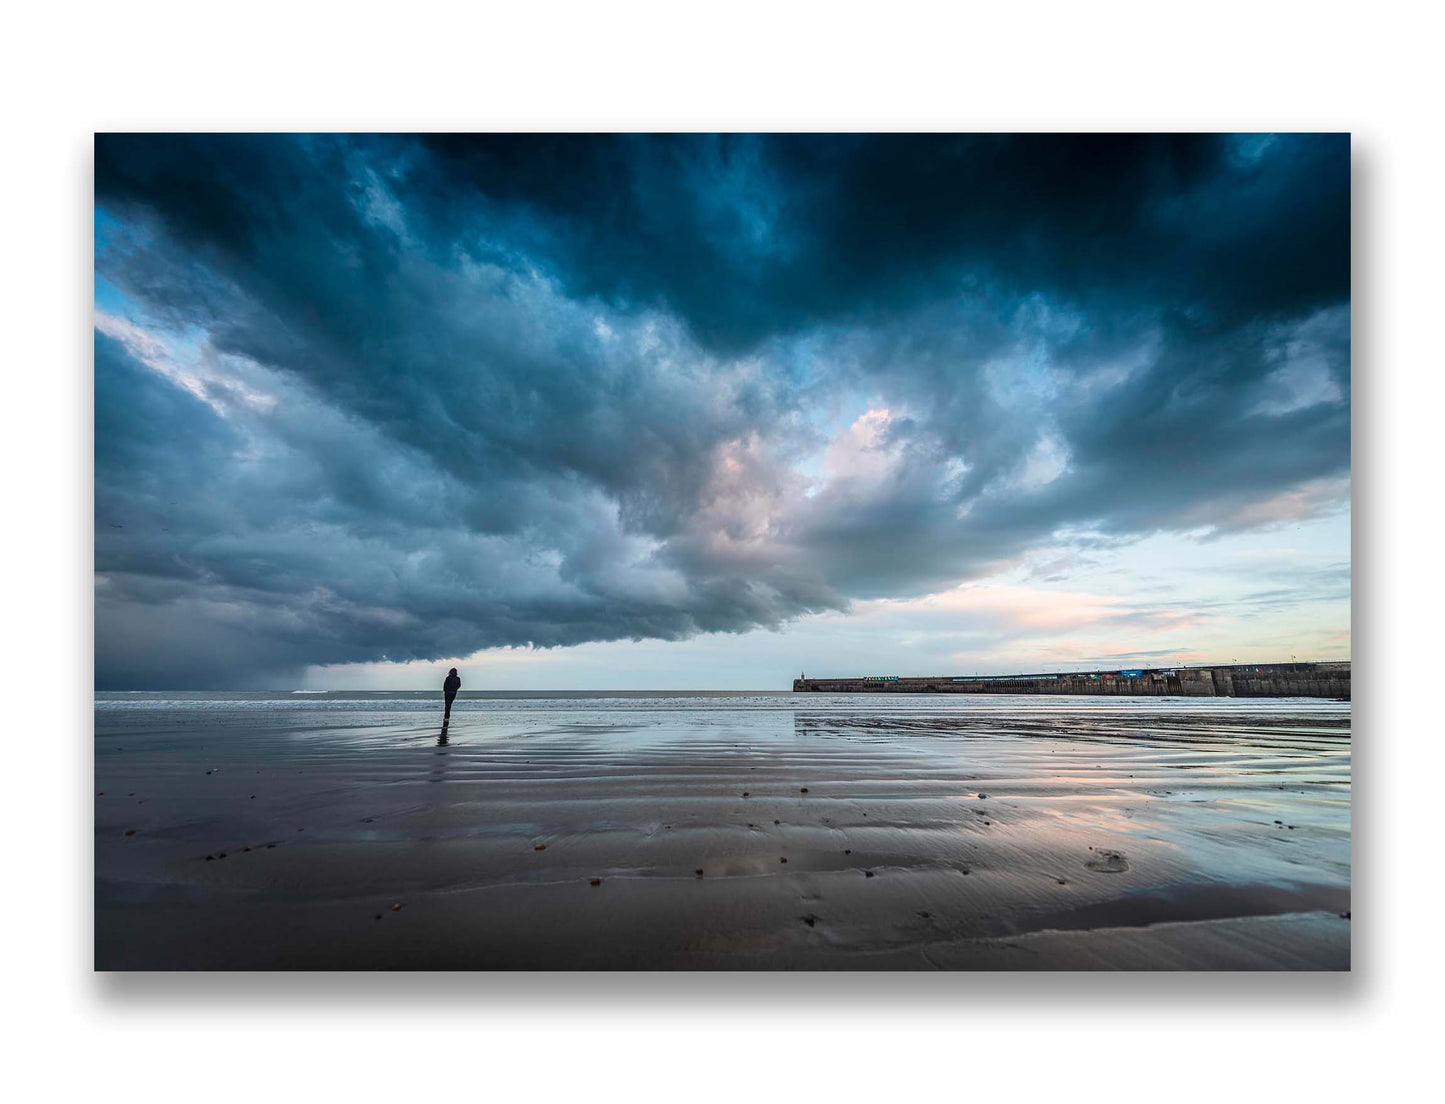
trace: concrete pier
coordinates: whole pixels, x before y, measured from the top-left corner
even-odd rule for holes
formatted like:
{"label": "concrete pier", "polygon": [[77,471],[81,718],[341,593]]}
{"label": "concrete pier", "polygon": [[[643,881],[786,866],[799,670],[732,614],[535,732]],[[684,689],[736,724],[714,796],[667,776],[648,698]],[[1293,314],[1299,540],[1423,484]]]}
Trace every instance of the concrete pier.
{"label": "concrete pier", "polygon": [[1351,662],[1303,662],[1122,669],[1040,674],[949,676],[907,676],[879,675],[838,678],[800,678],[793,681],[794,692],[841,693],[929,693],[1243,697],[1311,697],[1349,700],[1351,696]]}

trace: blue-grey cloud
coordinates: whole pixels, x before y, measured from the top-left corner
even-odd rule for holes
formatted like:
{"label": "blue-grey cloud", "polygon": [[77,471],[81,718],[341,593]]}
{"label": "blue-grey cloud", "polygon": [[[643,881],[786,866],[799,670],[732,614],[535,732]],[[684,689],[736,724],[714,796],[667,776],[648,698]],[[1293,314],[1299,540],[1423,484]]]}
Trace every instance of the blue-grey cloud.
{"label": "blue-grey cloud", "polygon": [[482,647],[743,632],[870,597],[918,595],[988,572],[1063,531],[1075,542],[1126,540],[1165,528],[1222,532],[1303,517],[1341,502],[1349,473],[1349,141],[1339,136],[670,136],[102,136],[96,142],[99,305],[96,363],[97,684],[104,686],[251,684],[288,678],[306,664],[461,656]]}

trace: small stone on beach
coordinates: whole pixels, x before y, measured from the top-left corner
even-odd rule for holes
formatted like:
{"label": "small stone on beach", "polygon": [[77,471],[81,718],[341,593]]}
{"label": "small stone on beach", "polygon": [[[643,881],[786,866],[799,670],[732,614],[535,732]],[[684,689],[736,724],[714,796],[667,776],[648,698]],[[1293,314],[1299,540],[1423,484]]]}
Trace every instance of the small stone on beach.
{"label": "small stone on beach", "polygon": [[1129,865],[1123,853],[1115,851],[1101,849],[1096,852],[1096,857],[1087,861],[1084,865],[1089,869],[1097,872],[1112,873],[1119,873],[1129,870]]}

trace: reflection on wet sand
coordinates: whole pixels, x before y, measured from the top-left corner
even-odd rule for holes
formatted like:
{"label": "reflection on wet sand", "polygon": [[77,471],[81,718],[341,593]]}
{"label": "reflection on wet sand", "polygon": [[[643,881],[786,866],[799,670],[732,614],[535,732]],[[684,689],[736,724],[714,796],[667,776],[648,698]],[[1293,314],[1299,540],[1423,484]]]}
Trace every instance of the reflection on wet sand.
{"label": "reflection on wet sand", "polygon": [[1349,968],[1350,709],[1346,706],[1055,705],[997,700],[987,707],[814,701],[806,708],[570,703],[456,712],[435,738],[408,713],[326,716],[303,710],[249,730],[198,717],[193,742],[146,716],[130,718],[120,741],[97,719],[97,790],[144,793],[146,806],[130,808],[97,797],[97,954],[101,966],[341,968]]}

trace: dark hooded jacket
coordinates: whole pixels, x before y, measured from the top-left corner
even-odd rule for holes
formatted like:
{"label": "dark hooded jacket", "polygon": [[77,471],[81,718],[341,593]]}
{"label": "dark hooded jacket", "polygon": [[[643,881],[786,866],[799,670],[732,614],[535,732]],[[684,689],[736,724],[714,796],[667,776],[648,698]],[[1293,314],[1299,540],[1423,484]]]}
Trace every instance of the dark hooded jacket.
{"label": "dark hooded jacket", "polygon": [[449,675],[445,680],[443,686],[444,692],[449,695],[455,694],[459,689],[461,685],[461,679],[456,675]]}

